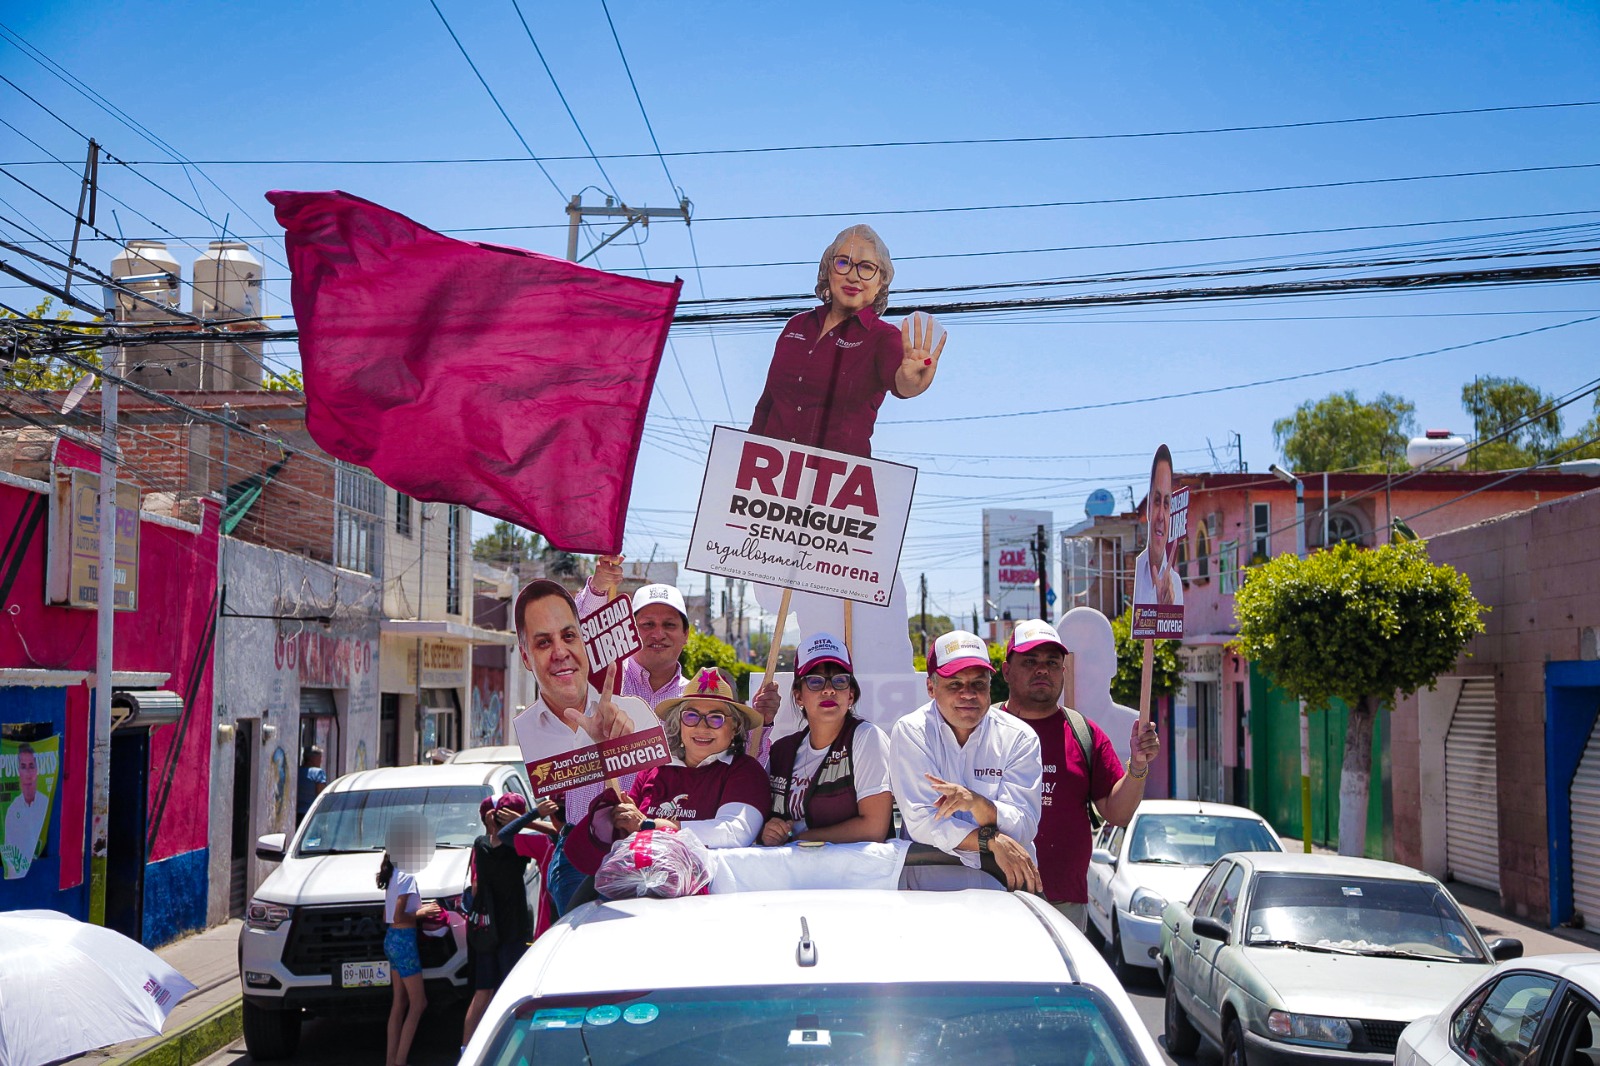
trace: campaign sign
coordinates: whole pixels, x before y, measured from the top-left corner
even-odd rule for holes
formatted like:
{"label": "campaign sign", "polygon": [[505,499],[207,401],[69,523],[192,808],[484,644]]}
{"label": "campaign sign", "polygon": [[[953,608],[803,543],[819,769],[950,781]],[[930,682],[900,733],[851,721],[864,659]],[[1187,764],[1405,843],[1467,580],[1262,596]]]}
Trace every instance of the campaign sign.
{"label": "campaign sign", "polygon": [[598,690],[603,686],[605,671],[614,663],[618,664],[642,648],[642,642],[635,627],[630,598],[620,595],[579,620],[579,629],[589,661],[589,683]]}
{"label": "campaign sign", "polygon": [[[576,729],[565,719],[563,708],[547,705],[543,696],[515,717],[512,726],[535,792],[542,796],[620,776],[667,763],[671,758],[663,727],[647,703],[637,697],[623,696],[602,697],[590,688],[586,711],[572,714],[580,720]],[[621,734],[611,739],[599,739],[620,728]]]}
{"label": "campaign sign", "polygon": [[[1153,479],[1149,506],[1151,531],[1147,548],[1136,559],[1134,600],[1130,634],[1137,639],[1178,639],[1184,635],[1183,584],[1174,564],[1177,546],[1187,537],[1187,511],[1190,489],[1182,488],[1167,494],[1159,494]],[[1152,550],[1156,553],[1152,569]]]}
{"label": "campaign sign", "polygon": [[916,468],[763,437],[719,426],[715,427],[686,565],[691,570],[877,605],[889,603],[916,481]]}

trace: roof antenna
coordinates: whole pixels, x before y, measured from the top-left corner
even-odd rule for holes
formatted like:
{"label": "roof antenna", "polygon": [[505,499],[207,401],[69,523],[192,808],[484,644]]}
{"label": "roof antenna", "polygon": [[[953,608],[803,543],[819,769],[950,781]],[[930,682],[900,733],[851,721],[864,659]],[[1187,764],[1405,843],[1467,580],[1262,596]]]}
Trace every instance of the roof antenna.
{"label": "roof antenna", "polygon": [[817,960],[817,955],[815,946],[810,934],[807,919],[803,915],[800,920],[802,929],[801,936],[797,949],[797,964],[802,967],[815,967]]}

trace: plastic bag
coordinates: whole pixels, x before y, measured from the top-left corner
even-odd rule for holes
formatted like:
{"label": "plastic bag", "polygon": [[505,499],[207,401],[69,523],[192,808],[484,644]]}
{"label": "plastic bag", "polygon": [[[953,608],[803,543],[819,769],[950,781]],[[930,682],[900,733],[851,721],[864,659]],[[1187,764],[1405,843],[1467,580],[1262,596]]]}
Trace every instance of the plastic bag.
{"label": "plastic bag", "polygon": [[643,830],[614,843],[595,875],[595,891],[607,899],[620,899],[641,897],[668,898],[705,894],[712,879],[711,857],[704,845],[693,836],[668,829]]}

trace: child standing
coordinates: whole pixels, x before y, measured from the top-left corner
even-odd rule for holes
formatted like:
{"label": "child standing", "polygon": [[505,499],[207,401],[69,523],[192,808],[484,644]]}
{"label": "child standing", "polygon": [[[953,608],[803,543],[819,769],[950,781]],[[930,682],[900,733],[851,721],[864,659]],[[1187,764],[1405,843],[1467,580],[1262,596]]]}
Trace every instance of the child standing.
{"label": "child standing", "polygon": [[[421,850],[421,835],[414,826],[398,827],[384,856],[377,877],[377,885],[386,890],[385,920],[388,927],[384,941],[385,955],[390,964],[393,998],[387,1029],[386,1066],[405,1066],[426,1001],[417,937],[417,919],[439,917],[443,912],[436,902],[422,903],[411,869],[420,868],[407,853]],[[398,848],[405,870],[398,866],[391,854]]]}

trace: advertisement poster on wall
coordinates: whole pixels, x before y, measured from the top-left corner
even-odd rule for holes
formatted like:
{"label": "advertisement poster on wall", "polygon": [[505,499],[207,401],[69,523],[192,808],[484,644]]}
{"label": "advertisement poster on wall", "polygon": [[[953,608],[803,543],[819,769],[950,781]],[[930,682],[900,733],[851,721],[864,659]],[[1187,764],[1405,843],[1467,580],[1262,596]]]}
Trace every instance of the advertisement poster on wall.
{"label": "advertisement poster on wall", "polygon": [[0,866],[7,881],[26,877],[37,859],[45,855],[48,843],[52,803],[59,778],[60,762],[60,736],[49,732],[53,727],[48,723],[17,723],[0,726],[0,809],[3,813],[3,826],[0,830]]}

